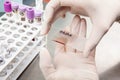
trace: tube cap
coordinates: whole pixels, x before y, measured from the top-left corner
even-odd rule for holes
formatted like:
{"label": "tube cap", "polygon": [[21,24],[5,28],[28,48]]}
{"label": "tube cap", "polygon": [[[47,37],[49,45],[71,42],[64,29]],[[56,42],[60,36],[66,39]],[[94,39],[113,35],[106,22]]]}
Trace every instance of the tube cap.
{"label": "tube cap", "polygon": [[36,11],[35,13],[35,17],[39,17],[42,16],[43,12],[41,11]]}
{"label": "tube cap", "polygon": [[5,12],[11,12],[12,11],[11,2],[9,1],[5,1],[4,4],[4,8]]}
{"label": "tube cap", "polygon": [[34,9],[32,8],[27,8],[27,18],[30,19],[34,19]]}
{"label": "tube cap", "polygon": [[19,7],[20,6],[16,3],[13,3],[12,5],[12,9],[18,9]]}
{"label": "tube cap", "polygon": [[19,6],[19,11],[24,12],[26,11],[26,6]]}

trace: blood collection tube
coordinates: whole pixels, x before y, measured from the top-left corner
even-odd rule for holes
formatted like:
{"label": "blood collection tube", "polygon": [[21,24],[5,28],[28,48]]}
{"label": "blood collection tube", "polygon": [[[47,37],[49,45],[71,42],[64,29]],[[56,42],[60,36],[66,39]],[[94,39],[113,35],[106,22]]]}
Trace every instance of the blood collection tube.
{"label": "blood collection tube", "polygon": [[17,3],[13,3],[12,6],[12,11],[15,13],[19,12],[18,11],[19,5]]}
{"label": "blood collection tube", "polygon": [[27,13],[26,11],[27,15],[26,13],[28,21],[29,23],[33,23],[34,21],[34,9],[32,8],[27,8]]}
{"label": "blood collection tube", "polygon": [[13,14],[16,18],[17,20],[18,18],[18,11],[19,5],[17,3],[13,3],[12,6],[12,10],[14,14]]}
{"label": "blood collection tube", "polygon": [[25,21],[25,15],[26,7],[24,6],[20,6],[19,9],[20,20],[23,21]]}
{"label": "blood collection tube", "polygon": [[4,9],[6,13],[7,16],[11,17],[12,15],[12,9],[11,2],[9,1],[5,1],[4,4]]}
{"label": "blood collection tube", "polygon": [[[38,11],[35,11],[35,24],[36,26],[40,26],[41,25],[42,21],[42,16],[43,12],[39,10],[40,11],[36,10]],[[40,37],[40,33],[42,32],[39,32],[37,36]],[[40,27],[40,28],[41,28],[42,27]]]}
{"label": "blood collection tube", "polygon": [[41,23],[41,21],[42,11],[36,11],[35,14],[35,19],[36,23]]}

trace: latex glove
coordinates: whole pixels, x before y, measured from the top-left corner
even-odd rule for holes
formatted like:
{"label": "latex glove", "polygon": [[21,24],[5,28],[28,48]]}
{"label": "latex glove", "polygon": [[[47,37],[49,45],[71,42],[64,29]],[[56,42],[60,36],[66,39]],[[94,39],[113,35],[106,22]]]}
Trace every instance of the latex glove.
{"label": "latex glove", "polygon": [[110,0],[112,1],[106,0],[101,0],[103,1],[99,0],[51,0],[48,4],[45,11],[44,18],[45,19],[42,34],[47,34],[51,27],[53,22],[58,18],[62,16],[62,17],[66,15],[64,14],[69,11],[70,12],[75,14],[86,15],[84,16],[89,16],[93,24],[93,28],[88,40],[87,41],[84,51],[85,56],[87,57],[94,47],[98,44],[101,39],[109,29],[110,27],[119,15],[120,13],[120,1],[118,0]]}
{"label": "latex glove", "polygon": [[[72,48],[65,45],[66,44],[65,38],[67,38],[66,36],[64,39],[61,38],[61,40],[59,35],[58,34],[59,38],[56,38],[55,41],[59,43],[56,44],[55,54],[54,55],[54,59],[51,58],[50,54],[46,48],[42,48],[42,49],[40,53],[40,67],[44,75],[46,80],[98,80],[98,76],[95,63],[95,56],[94,58],[95,53],[95,49],[92,51],[88,58],[83,57],[83,53],[82,53],[78,50]],[[76,39],[78,37],[85,37],[86,35],[86,23],[85,19],[80,19],[80,17],[79,16],[75,16],[70,26],[63,30],[63,31],[67,33],[71,33],[73,35],[77,35]],[[69,39],[67,42],[69,43]],[[71,43],[74,43],[74,39],[73,42]],[[65,35],[67,36],[69,35]]]}

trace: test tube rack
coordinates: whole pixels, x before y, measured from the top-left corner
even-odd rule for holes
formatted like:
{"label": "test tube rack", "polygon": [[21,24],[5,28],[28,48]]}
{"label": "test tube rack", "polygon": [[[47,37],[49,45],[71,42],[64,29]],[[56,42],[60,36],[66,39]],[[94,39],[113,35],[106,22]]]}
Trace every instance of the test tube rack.
{"label": "test tube rack", "polygon": [[25,21],[21,21],[18,15],[17,19],[13,12],[10,13],[13,15],[9,16],[5,14],[1,17],[0,18],[0,80],[16,80],[19,76],[24,70],[31,62],[35,57],[36,56],[40,53],[40,48],[42,47],[46,47],[47,37],[45,36],[40,36],[40,32],[41,30],[42,24],[37,24],[36,22],[30,23],[29,23],[27,19]]}

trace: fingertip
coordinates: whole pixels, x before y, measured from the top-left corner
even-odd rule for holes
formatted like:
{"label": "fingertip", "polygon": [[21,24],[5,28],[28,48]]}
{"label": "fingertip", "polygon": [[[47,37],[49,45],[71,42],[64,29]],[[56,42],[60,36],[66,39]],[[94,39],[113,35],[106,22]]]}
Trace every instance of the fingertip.
{"label": "fingertip", "polygon": [[42,27],[41,30],[40,35],[46,35],[50,30],[51,25],[50,25],[45,22],[44,22]]}
{"label": "fingertip", "polygon": [[81,19],[79,15],[75,15],[72,20],[71,25],[74,24],[75,21],[76,23],[80,21]]}
{"label": "fingertip", "polygon": [[81,20],[81,25],[82,27],[86,27],[87,25],[86,20],[87,19],[83,18]]}
{"label": "fingertip", "polygon": [[80,25],[79,36],[86,37],[87,31],[87,27],[85,18],[82,18],[81,21]]}
{"label": "fingertip", "polygon": [[46,30],[41,30],[40,35],[41,36],[47,35],[48,31]]}
{"label": "fingertip", "polygon": [[70,25],[70,31],[71,33],[76,35],[77,34],[78,34],[80,27],[81,19],[79,15],[75,15],[73,19],[72,20],[72,21]]}
{"label": "fingertip", "polygon": [[86,22],[86,19],[85,18],[81,18],[81,22],[82,21]]}
{"label": "fingertip", "polygon": [[79,15],[75,15],[74,18],[75,19],[81,19]]}
{"label": "fingertip", "polygon": [[75,15],[72,21],[73,22],[71,23],[76,22],[81,20],[81,18],[79,15]]}

